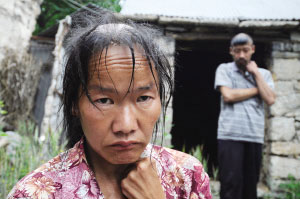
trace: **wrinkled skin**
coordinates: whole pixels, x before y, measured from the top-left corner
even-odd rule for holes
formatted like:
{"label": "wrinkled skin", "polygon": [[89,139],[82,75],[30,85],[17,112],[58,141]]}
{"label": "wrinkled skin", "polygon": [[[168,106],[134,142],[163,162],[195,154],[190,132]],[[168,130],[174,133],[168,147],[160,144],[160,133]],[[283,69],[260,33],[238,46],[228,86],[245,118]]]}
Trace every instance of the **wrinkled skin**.
{"label": "wrinkled skin", "polygon": [[[158,78],[154,68],[154,74],[152,74],[147,61],[143,54],[141,49],[136,46],[134,49],[136,66],[135,64],[134,78],[132,80],[132,58],[131,53],[128,47],[114,45],[109,47],[105,58],[105,52],[103,52],[99,62],[99,55],[91,58],[89,65],[89,72],[90,78],[88,82],[88,88],[89,94],[94,105],[89,101],[87,95],[82,95],[79,100],[77,112],[81,122],[87,145],[87,153],[96,176],[97,181],[101,188],[101,190],[106,198],[120,198],[125,196],[130,199],[139,198],[165,198],[164,193],[157,174],[149,159],[140,159],[141,154],[150,141],[154,126],[160,116],[161,108],[161,103],[157,84]],[[123,179],[120,183],[120,179],[126,169],[130,164],[134,166]],[[154,193],[159,194],[155,196],[150,195]]]}

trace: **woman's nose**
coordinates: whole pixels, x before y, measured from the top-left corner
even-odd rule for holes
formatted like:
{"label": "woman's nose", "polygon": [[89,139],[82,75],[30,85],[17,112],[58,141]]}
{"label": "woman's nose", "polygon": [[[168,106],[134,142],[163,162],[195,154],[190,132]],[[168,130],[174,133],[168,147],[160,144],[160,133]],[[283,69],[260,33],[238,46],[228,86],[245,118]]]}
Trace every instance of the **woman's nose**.
{"label": "woman's nose", "polygon": [[134,108],[130,105],[126,105],[128,106],[120,107],[120,108],[116,114],[115,118],[112,125],[112,129],[114,133],[122,133],[126,134],[135,132],[138,128],[137,113]]}

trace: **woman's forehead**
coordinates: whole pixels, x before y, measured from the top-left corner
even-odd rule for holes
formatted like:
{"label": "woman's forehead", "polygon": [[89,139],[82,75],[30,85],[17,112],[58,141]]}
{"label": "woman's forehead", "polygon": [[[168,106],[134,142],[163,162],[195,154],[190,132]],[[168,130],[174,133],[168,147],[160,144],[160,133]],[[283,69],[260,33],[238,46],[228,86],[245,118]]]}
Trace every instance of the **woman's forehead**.
{"label": "woman's forehead", "polygon": [[131,51],[129,47],[125,46],[115,45],[111,45],[107,50],[107,52],[103,52],[97,56],[94,56],[91,60],[89,66],[89,84],[97,85],[100,84],[108,86],[112,86],[119,92],[127,91],[129,88],[133,89],[133,85],[144,87],[153,84],[158,86],[158,79],[157,72],[153,64],[149,65],[148,59],[144,56],[144,51],[139,48],[135,46],[133,49],[134,55],[134,59]]}
{"label": "woman's forehead", "polygon": [[128,46],[120,45],[111,45],[106,49],[104,49],[101,53],[95,54],[95,55],[91,57],[89,64],[89,70],[95,70],[100,71],[105,70],[109,70],[113,68],[126,69],[132,69],[134,65],[137,70],[141,67],[149,67],[149,64],[146,56],[143,49],[137,45],[133,46],[132,51]]}
{"label": "woman's forehead", "polygon": [[103,86],[112,90],[116,90],[116,93],[124,93],[137,87],[146,88],[151,87],[148,85],[156,85],[155,89],[157,87],[158,79],[157,72],[154,67],[151,70],[152,64],[150,68],[150,66],[147,59],[138,47],[133,49],[134,55],[134,59],[131,51],[128,47],[124,46],[110,46],[107,50],[107,52],[102,52],[101,56],[94,56],[93,60],[90,61],[89,70],[89,85]]}

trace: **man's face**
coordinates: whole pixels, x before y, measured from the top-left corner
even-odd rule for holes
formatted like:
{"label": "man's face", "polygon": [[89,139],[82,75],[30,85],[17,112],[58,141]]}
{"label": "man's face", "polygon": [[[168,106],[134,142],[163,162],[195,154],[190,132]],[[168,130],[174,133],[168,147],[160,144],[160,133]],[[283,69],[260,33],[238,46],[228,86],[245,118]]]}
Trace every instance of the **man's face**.
{"label": "man's face", "polygon": [[238,45],[230,47],[230,54],[232,55],[233,59],[235,62],[238,68],[244,71],[246,71],[246,67],[247,65],[251,60],[252,55],[255,51],[255,46],[252,44],[245,44],[243,45]]}
{"label": "man's face", "polygon": [[[89,70],[91,76],[87,86],[89,91],[89,95],[95,106],[89,100],[86,95],[82,95],[79,100],[79,115],[84,134],[87,142],[91,158],[96,159],[98,163],[123,164],[128,164],[137,161],[147,145],[150,141],[154,126],[160,115],[161,109],[161,103],[159,94],[154,77],[158,80],[157,72],[153,67],[153,74],[149,67],[147,59],[142,55],[142,51],[138,48],[134,48],[135,56],[135,68],[133,72],[131,52],[128,47],[118,46],[110,46],[106,55],[104,51],[101,60],[97,57],[91,60]],[[134,77],[131,76],[134,71]]]}

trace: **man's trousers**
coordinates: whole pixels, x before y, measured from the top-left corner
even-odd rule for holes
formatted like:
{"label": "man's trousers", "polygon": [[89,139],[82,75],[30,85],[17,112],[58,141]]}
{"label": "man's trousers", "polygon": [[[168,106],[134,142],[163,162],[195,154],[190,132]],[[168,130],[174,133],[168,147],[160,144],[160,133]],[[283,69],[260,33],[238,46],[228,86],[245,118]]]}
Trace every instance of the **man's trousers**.
{"label": "man's trousers", "polygon": [[242,141],[224,140],[218,140],[218,150],[219,172],[219,177],[221,185],[221,189],[220,193],[221,199],[257,199],[257,184],[259,180],[259,176],[262,156],[262,144]]}

